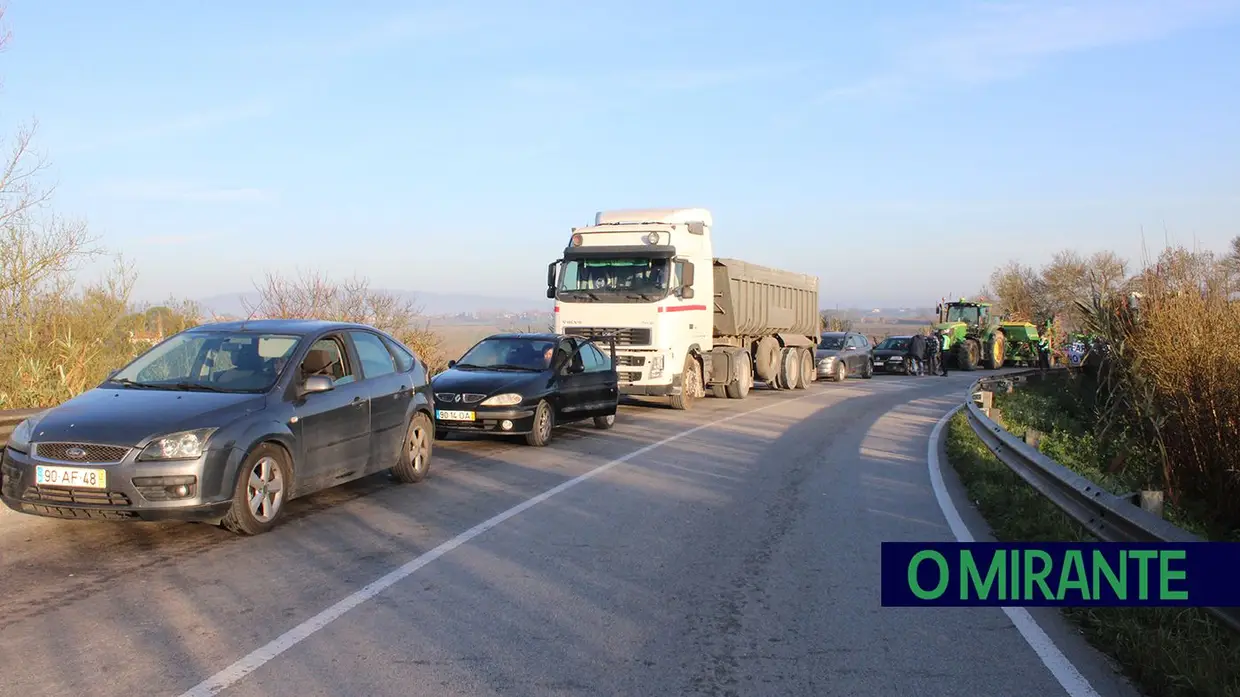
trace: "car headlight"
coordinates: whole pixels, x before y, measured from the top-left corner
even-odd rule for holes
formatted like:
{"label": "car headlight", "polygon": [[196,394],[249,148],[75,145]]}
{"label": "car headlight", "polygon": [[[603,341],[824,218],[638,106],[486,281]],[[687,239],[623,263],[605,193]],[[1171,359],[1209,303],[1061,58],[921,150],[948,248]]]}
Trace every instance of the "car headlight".
{"label": "car headlight", "polygon": [[7,447],[19,452],[28,454],[30,449],[30,441],[34,435],[36,426],[47,412],[45,411],[34,415],[22,421],[15,427],[6,444]]}
{"label": "car headlight", "polygon": [[490,397],[481,402],[480,406],[510,406],[518,404],[523,400],[523,396],[516,393],[505,393]]}
{"label": "car headlight", "polygon": [[157,438],[145,447],[139,457],[140,460],[176,460],[195,459],[201,456],[206,450],[208,438],[218,429],[214,428],[204,428],[173,433]]}

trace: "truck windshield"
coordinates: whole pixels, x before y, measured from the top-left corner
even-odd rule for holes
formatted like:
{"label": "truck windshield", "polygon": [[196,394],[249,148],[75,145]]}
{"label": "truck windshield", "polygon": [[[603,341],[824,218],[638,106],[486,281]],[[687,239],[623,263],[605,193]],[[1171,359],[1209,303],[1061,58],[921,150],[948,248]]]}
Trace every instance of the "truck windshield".
{"label": "truck windshield", "polygon": [[601,293],[630,295],[639,300],[657,300],[666,295],[669,288],[668,276],[669,259],[631,258],[615,258],[611,259],[580,259],[570,260],[565,263],[558,290],[562,295],[577,292],[584,296]]}

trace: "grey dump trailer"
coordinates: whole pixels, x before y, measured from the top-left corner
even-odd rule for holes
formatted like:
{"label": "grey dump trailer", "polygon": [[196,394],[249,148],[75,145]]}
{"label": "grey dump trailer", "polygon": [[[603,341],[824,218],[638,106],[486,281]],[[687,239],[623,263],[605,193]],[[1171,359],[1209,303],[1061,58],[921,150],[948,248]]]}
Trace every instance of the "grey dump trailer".
{"label": "grey dump trailer", "polygon": [[803,389],[816,379],[814,355],[821,329],[819,306],[819,279],[815,276],[765,267],[736,259],[716,258],[713,264],[713,347],[709,353],[708,386],[716,397],[742,398],[757,379],[776,389]]}

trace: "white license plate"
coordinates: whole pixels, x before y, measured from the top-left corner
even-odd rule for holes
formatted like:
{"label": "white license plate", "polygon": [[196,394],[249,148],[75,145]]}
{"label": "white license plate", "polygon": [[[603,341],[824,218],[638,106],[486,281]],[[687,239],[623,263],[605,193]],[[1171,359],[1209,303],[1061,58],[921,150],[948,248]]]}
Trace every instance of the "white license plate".
{"label": "white license plate", "polygon": [[437,410],[437,418],[442,420],[457,421],[475,421],[475,412],[469,411]]}
{"label": "white license plate", "polygon": [[95,469],[41,466],[36,466],[36,484],[46,486],[56,486],[80,488],[103,489],[107,488],[107,470]]}
{"label": "white license plate", "polygon": [[875,360],[874,363],[875,366],[879,366],[884,365],[884,361],[882,360]]}

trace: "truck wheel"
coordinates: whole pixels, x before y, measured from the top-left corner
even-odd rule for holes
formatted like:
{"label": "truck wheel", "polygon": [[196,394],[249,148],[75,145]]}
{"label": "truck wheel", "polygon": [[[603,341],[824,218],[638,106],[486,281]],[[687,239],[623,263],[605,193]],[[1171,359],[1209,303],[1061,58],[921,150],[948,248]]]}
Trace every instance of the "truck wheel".
{"label": "truck wheel", "polygon": [[798,350],[794,347],[785,347],[781,352],[780,369],[778,375],[778,381],[781,385],[781,389],[794,389],[800,377],[800,356]]}
{"label": "truck wheel", "polygon": [[794,389],[807,389],[809,385],[813,380],[816,375],[816,369],[811,352],[805,349],[797,349],[797,353],[799,361],[798,374],[798,378]]}
{"label": "truck wheel", "polygon": [[739,364],[739,375],[736,381],[728,383],[726,387],[726,396],[731,399],[744,399],[748,394],[753,385],[752,359],[747,351],[740,351],[737,355],[737,360]]}
{"label": "truck wheel", "polygon": [[669,401],[672,408],[679,410],[687,410],[691,409],[696,396],[696,391],[701,385],[701,377],[698,363],[691,354],[686,359],[682,374],[681,394],[671,396]]}

